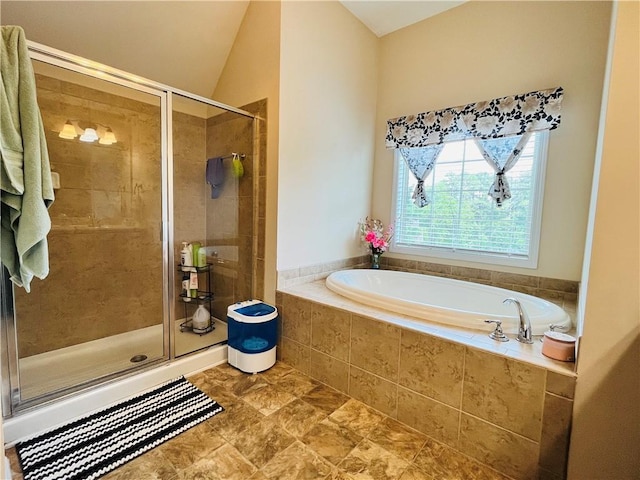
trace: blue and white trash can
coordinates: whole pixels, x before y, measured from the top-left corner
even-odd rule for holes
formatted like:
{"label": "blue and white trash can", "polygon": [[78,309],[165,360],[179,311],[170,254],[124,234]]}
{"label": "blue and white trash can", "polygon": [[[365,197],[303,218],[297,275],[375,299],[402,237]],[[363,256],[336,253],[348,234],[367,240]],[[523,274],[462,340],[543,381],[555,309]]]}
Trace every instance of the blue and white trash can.
{"label": "blue and white trash can", "polygon": [[227,312],[228,334],[228,363],[246,373],[256,373],[266,370],[274,365],[276,360],[277,324],[278,313],[276,308],[259,300],[248,300],[230,305]]}

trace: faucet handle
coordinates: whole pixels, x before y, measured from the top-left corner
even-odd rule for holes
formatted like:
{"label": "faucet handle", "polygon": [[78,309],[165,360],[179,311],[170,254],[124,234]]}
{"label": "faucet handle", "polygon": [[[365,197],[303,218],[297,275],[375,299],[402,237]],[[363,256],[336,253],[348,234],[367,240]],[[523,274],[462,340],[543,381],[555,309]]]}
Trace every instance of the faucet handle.
{"label": "faucet handle", "polygon": [[495,330],[487,335],[494,340],[502,342],[507,342],[509,341],[508,337],[504,333],[501,325],[502,321],[501,320],[497,320],[485,319],[484,322],[487,323],[496,323]]}
{"label": "faucet handle", "polygon": [[566,332],[570,329],[568,326],[562,325],[550,324],[549,327],[549,331],[551,331],[552,332],[557,330],[564,333],[565,332]]}

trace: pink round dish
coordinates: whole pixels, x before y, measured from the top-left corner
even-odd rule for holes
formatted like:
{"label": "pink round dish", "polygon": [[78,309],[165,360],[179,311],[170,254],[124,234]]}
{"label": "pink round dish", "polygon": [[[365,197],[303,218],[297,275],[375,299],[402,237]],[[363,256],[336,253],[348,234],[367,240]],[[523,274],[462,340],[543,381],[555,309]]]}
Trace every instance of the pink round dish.
{"label": "pink round dish", "polygon": [[558,332],[550,331],[544,333],[544,336],[542,350],[542,354],[550,358],[561,361],[570,362],[575,361],[575,347],[576,339],[569,335]]}

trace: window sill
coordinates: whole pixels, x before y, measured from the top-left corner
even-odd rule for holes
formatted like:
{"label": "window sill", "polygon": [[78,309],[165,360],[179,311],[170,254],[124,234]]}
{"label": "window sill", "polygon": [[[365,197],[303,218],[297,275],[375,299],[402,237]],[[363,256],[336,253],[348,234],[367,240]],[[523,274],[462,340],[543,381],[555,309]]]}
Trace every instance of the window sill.
{"label": "window sill", "polygon": [[528,256],[510,256],[487,253],[429,247],[406,246],[398,245],[391,245],[389,252],[417,256],[427,258],[432,258],[445,259],[475,263],[507,266],[531,269],[536,269],[538,265],[537,252]]}

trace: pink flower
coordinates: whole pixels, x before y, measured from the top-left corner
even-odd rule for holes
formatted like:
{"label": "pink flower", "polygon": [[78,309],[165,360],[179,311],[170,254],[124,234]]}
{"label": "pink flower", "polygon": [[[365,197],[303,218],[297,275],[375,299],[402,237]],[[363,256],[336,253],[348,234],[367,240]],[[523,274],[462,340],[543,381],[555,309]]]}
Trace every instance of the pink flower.
{"label": "pink flower", "polygon": [[389,248],[390,241],[393,234],[393,226],[390,225],[385,229],[381,221],[376,219],[371,219],[367,218],[364,222],[360,222],[361,239],[371,248],[374,253],[381,253],[385,251]]}

